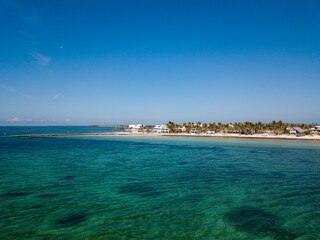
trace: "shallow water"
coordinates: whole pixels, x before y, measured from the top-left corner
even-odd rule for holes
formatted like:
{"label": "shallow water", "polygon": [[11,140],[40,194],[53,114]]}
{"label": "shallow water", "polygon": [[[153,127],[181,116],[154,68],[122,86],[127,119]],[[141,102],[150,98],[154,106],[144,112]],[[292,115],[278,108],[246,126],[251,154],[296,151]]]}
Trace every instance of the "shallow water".
{"label": "shallow water", "polygon": [[0,239],[169,239],[320,239],[320,143],[276,140],[257,140],[159,137],[149,138],[144,137],[87,136],[81,137],[25,138],[0,137]]}

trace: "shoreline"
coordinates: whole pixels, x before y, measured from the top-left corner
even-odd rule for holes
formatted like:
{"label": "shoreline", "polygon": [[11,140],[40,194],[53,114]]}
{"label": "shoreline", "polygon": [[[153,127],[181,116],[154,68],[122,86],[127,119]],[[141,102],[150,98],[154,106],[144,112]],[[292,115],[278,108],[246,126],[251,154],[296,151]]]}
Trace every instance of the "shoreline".
{"label": "shoreline", "polygon": [[320,141],[320,136],[304,136],[300,137],[289,135],[270,135],[260,134],[250,135],[228,134],[188,134],[184,133],[170,134],[143,133],[118,132],[113,132],[111,133],[86,133],[64,134],[45,134],[23,135],[18,135],[10,136],[15,138],[20,137],[56,137],[79,136],[138,136],[142,137],[143,136],[148,137],[152,136],[153,137],[161,136],[172,137],[195,137],[216,138],[226,138],[249,139],[259,139],[282,140],[291,140],[314,141]]}

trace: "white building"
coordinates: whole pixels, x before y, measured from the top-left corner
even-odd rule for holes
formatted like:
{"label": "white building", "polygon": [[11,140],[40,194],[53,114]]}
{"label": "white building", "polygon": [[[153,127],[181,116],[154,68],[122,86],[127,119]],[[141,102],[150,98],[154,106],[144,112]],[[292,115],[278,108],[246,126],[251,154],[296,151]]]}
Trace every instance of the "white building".
{"label": "white building", "polygon": [[316,127],[312,128],[309,129],[310,134],[313,135],[319,135],[320,133],[320,126],[319,129],[316,125]]}
{"label": "white building", "polygon": [[153,129],[152,131],[156,133],[169,133],[170,130],[169,129],[166,125],[156,125]]}
{"label": "white building", "polygon": [[139,133],[137,132],[142,132],[142,127],[141,129],[142,124],[138,124],[134,125],[129,125],[127,129],[128,132]]}
{"label": "white building", "polygon": [[190,131],[190,133],[194,134],[198,134],[201,132],[195,128],[191,128]]}
{"label": "white building", "polygon": [[186,132],[187,130],[185,126],[181,127],[178,129],[182,132]]}
{"label": "white building", "polygon": [[215,134],[215,131],[211,130],[207,130],[206,133],[207,134]]}
{"label": "white building", "polygon": [[301,127],[293,127],[293,128],[296,132],[296,134],[300,134],[304,132],[306,132],[306,130],[304,129],[299,128]]}
{"label": "white building", "polygon": [[296,130],[292,129],[294,128],[289,127],[285,128],[288,130],[290,135],[295,135],[297,133]]}

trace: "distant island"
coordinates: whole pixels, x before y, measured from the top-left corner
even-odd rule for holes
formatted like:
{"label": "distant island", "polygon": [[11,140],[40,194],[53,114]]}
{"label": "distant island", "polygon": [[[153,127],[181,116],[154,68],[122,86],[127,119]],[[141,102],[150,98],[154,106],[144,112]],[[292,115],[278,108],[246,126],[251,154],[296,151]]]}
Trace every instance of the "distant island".
{"label": "distant island", "polygon": [[273,121],[269,123],[265,123],[259,122],[255,123],[249,122],[239,123],[230,123],[224,124],[220,123],[203,123],[199,122],[195,123],[192,122],[179,124],[170,121],[165,125],[147,125],[139,124],[126,126],[125,130],[129,133],[134,134],[156,134],[180,136],[196,136],[229,137],[263,138],[290,139],[320,140],[320,125],[314,124],[305,124],[285,123],[281,121]]}
{"label": "distant island", "polygon": [[114,127],[114,125],[85,125],[85,127]]}
{"label": "distant island", "polygon": [[303,124],[285,123],[281,121],[275,121],[268,123],[257,122],[257,123],[248,122],[240,123],[229,123],[225,124],[219,123],[203,123],[199,122],[195,123],[192,122],[179,124],[170,121],[165,125],[146,125],[140,124],[115,126],[97,125],[86,125],[89,127],[111,127],[113,131],[109,131],[98,133],[88,133],[66,134],[51,134],[29,135],[17,135],[13,137],[43,137],[66,136],[77,136],[94,135],[105,136],[109,135],[118,136],[126,136],[130,135],[135,136],[170,136],[213,137],[236,138],[247,138],[270,139],[304,140],[309,140],[320,141],[320,125],[316,124]]}
{"label": "distant island", "polygon": [[142,125],[144,124],[130,125],[126,126],[126,129],[130,132],[146,132],[169,133],[192,133],[199,134],[204,133],[204,134],[227,133],[234,133],[247,135],[260,134],[270,134],[281,135],[283,134],[298,135],[302,136],[307,135],[320,135],[320,127],[316,124],[303,124],[285,123],[281,121],[268,123],[257,122],[257,123],[248,122],[240,123],[230,123],[224,124],[220,123],[203,123],[199,122],[195,123],[191,122],[187,123],[177,124],[171,121],[170,121],[165,125]]}

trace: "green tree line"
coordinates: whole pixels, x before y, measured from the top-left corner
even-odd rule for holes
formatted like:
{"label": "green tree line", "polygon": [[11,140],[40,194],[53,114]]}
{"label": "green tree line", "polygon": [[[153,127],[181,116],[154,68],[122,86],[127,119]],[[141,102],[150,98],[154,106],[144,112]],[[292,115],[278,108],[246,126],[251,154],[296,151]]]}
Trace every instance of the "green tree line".
{"label": "green tree line", "polygon": [[285,123],[281,121],[273,121],[269,123],[255,122],[256,123],[250,122],[246,122],[240,123],[242,122],[230,123],[225,124],[218,122],[219,123],[212,122],[214,123],[206,123],[196,122],[198,123],[191,122],[179,124],[169,121],[166,126],[170,129],[170,132],[174,133],[185,132],[189,133],[193,130],[200,132],[211,131],[229,133],[244,133],[248,134],[257,133],[264,133],[270,131],[274,133],[279,134],[289,133],[288,128],[299,127],[303,129],[307,129],[307,130],[316,126],[316,124],[305,124]]}

